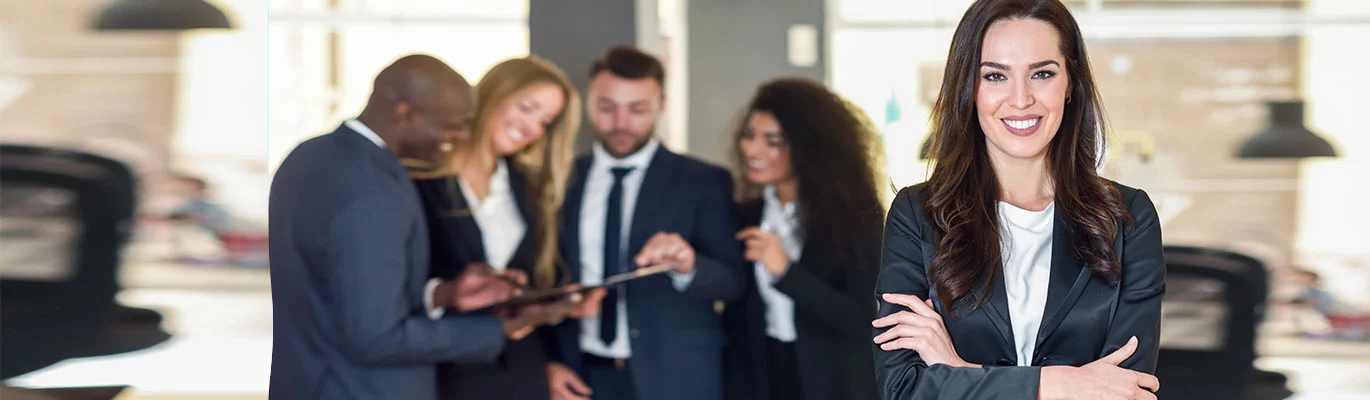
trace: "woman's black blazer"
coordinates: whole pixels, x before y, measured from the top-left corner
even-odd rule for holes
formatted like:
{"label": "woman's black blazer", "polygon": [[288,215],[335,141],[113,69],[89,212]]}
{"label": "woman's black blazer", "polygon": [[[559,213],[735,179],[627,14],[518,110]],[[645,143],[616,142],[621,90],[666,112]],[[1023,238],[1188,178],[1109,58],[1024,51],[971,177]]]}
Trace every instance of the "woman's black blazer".
{"label": "woman's black blazer", "polygon": [[[983,368],[954,368],[941,364],[929,366],[912,350],[885,351],[873,344],[879,392],[885,399],[1036,399],[1041,366],[1061,365],[1082,366],[1123,347],[1132,335],[1139,339],[1139,349],[1120,366],[1152,374],[1156,364],[1165,268],[1160,227],[1154,205],[1143,191],[1112,183],[1121,191],[1123,203],[1133,219],[1130,223],[1120,220],[1114,246],[1123,268],[1117,285],[1110,285],[1111,277],[1094,275],[1076,256],[1070,227],[1057,212],[1054,228],[1051,269],[1045,309],[1030,366],[1019,367],[1003,279],[995,279],[988,293],[978,283],[970,295],[950,308],[958,318],[953,318],[928,279],[927,269],[937,252],[938,235],[926,219],[923,207],[925,185],[904,188],[896,197],[887,218],[877,292],[910,294],[933,300],[959,355],[967,362],[981,364]],[[885,316],[907,309],[902,306],[881,302],[878,315]],[[979,308],[971,307],[981,299],[985,299]],[[874,329],[875,336],[885,329]]]}

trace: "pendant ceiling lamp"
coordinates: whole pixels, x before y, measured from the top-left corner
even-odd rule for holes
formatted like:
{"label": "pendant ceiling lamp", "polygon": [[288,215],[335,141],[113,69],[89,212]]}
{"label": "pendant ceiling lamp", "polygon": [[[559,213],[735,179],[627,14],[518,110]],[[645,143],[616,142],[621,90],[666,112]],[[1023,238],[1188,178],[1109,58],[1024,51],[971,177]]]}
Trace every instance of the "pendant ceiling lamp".
{"label": "pendant ceiling lamp", "polygon": [[1248,139],[1242,146],[1238,154],[1238,158],[1249,159],[1331,157],[1337,157],[1336,151],[1331,144],[1304,126],[1304,101],[1293,101],[1272,101],[1268,103],[1270,117],[1269,126]]}
{"label": "pendant ceiling lamp", "polygon": [[94,21],[93,28],[100,31],[179,31],[199,29],[230,29],[231,25],[225,13],[217,7],[202,0],[116,0],[104,8]]}

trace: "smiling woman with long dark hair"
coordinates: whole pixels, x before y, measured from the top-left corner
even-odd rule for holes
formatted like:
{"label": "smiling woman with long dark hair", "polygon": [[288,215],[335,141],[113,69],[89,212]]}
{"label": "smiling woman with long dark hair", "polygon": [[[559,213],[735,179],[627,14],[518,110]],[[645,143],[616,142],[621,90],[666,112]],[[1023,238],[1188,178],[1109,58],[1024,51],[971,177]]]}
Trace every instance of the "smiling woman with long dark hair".
{"label": "smiling woman with long dark hair", "polygon": [[1097,174],[1105,134],[1103,113],[1079,27],[1059,0],[980,0],[972,5],[956,28],[932,122],[934,168],[929,181],[902,190],[890,206],[877,291],[881,300],[875,327],[877,382],[885,399],[1012,398],[1152,399],[1159,384],[1154,377],[1164,276],[1161,234],[1154,206],[1144,192],[1106,180]]}

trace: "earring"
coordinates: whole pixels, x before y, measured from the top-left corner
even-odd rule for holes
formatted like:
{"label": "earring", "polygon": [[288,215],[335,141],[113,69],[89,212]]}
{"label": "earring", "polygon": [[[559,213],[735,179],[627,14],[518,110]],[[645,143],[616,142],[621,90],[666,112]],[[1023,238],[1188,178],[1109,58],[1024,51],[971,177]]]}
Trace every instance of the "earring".
{"label": "earring", "polygon": [[1071,102],[1071,97],[1068,96],[1066,99],[1065,103],[1068,104]]}

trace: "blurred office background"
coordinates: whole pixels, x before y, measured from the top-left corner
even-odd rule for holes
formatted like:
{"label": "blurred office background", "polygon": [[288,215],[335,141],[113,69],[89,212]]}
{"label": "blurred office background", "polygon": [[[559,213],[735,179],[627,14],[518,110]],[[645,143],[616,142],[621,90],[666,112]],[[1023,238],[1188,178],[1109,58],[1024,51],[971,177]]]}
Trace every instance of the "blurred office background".
{"label": "blurred office background", "polygon": [[[822,80],[865,110],[884,135],[890,179],[900,187],[923,181],[929,164],[918,157],[952,33],[969,0],[163,0],[151,9],[138,0],[10,1],[0,3],[0,201],[0,260],[6,399],[22,388],[102,387],[124,399],[265,399],[271,346],[270,289],[265,260],[266,202],[271,172],[297,142],[326,132],[361,110],[375,72],[400,55],[423,51],[447,61],[473,82],[499,60],[533,53],[559,64],[582,89],[590,62],[612,44],[637,44],[667,62],[668,116],[657,126],[668,147],[722,163],[738,113],[757,85],[774,76],[799,75]],[[1370,399],[1370,241],[1367,237],[1370,163],[1370,101],[1370,0],[1073,0],[1068,2],[1082,26],[1113,130],[1104,173],[1109,177],[1150,192],[1161,212],[1172,280],[1164,324],[1162,368],[1250,391],[1238,398]],[[1264,148],[1251,140],[1272,126],[1304,126],[1318,136],[1294,144]],[[1346,304],[1330,319],[1290,300],[1313,287]],[[211,233],[179,213],[187,205],[207,205],[226,217],[225,228]],[[1335,154],[1295,154],[1327,142]],[[157,23],[183,29],[145,30]]]}

